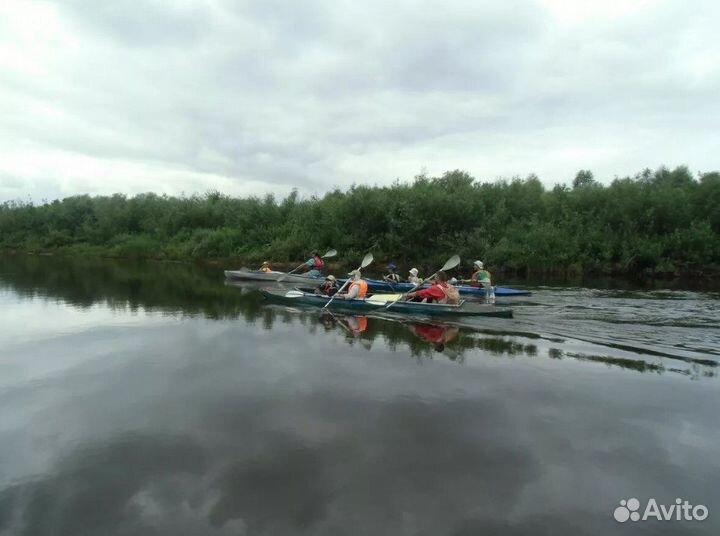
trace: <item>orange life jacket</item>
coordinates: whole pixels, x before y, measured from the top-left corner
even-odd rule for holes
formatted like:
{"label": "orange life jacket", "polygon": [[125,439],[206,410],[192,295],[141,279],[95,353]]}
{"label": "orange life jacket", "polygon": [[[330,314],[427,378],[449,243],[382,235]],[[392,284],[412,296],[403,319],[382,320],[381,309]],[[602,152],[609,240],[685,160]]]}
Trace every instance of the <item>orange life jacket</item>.
{"label": "orange life jacket", "polygon": [[359,286],[359,292],[356,298],[365,298],[368,292],[368,285],[366,281],[362,279],[352,282],[349,288],[349,291],[352,290],[353,286]]}

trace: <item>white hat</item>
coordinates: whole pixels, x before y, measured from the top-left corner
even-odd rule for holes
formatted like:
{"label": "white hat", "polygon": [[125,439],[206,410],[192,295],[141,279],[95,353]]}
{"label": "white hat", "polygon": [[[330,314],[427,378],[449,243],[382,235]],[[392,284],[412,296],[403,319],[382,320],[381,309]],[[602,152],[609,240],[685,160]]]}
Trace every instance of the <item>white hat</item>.
{"label": "white hat", "polygon": [[474,265],[481,269],[483,269],[484,266],[482,261],[478,260],[477,259],[474,263]]}
{"label": "white hat", "polygon": [[331,275],[328,275],[326,278],[326,280],[336,281],[334,280],[336,280],[335,276]]}
{"label": "white hat", "polygon": [[361,275],[361,274],[360,270],[356,269],[348,273],[349,276],[356,276],[360,277]]}
{"label": "white hat", "polygon": [[417,268],[413,268],[409,270],[409,273],[413,275],[413,276],[417,276],[418,272],[418,270]]}
{"label": "white hat", "polygon": [[268,261],[263,261],[262,265],[268,265],[271,263]]}

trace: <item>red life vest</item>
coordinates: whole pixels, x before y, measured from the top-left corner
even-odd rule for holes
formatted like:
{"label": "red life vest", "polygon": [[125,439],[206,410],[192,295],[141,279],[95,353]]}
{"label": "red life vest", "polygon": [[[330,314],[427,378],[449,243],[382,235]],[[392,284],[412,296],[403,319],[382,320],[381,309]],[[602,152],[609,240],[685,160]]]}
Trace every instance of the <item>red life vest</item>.
{"label": "red life vest", "polygon": [[315,256],[317,257],[314,257],[315,264],[314,268],[317,270],[322,270],[325,266],[324,260],[319,256]]}
{"label": "red life vest", "polygon": [[448,286],[446,283],[442,282],[443,283],[435,283],[433,286],[440,289],[441,290],[443,294],[443,298],[437,300],[437,303],[443,304],[447,303],[448,299],[447,292]]}

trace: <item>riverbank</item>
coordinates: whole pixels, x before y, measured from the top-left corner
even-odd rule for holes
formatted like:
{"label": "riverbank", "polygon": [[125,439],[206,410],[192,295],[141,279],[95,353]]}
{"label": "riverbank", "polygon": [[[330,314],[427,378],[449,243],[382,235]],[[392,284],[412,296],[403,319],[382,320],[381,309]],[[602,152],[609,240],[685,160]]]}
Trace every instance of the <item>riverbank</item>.
{"label": "riverbank", "polygon": [[469,271],[471,261],[480,258],[492,271],[529,276],[557,274],[566,277],[594,274],[648,277],[711,277],[720,272],[720,172],[703,173],[696,177],[684,166],[672,170],[664,168],[612,181],[609,185],[586,181],[569,188],[561,184],[549,189],[535,176],[481,183],[462,171],[447,172],[440,177],[417,177],[411,182],[398,182],[388,186],[356,186],[345,191],[335,190],[320,197],[301,198],[296,192],[279,201],[272,196],[235,198],[214,191],[203,195],[173,197],[154,194],[70,197],[37,205],[23,201],[0,203],[0,247],[28,252],[123,258],[158,258],[166,260],[239,259],[254,263],[266,260],[291,262],[308,257],[312,249],[336,248],[344,261],[359,260],[370,249],[378,261],[391,260],[404,267],[422,260],[431,270],[456,253],[468,264],[461,267]]}
{"label": "riverbank", "polygon": [[[672,273],[643,273],[613,272],[609,273],[595,272],[578,273],[548,270],[544,272],[536,271],[530,272],[496,269],[490,268],[495,280],[504,284],[557,287],[562,286],[606,288],[645,288],[688,289],[714,291],[720,291],[720,270],[716,267],[709,267],[703,270],[696,270]],[[161,256],[125,256],[114,254],[101,248],[80,248],[70,247],[47,251],[0,250],[0,255],[25,256],[36,258],[51,257],[60,258],[68,262],[86,262],[94,259],[98,261],[119,261],[129,263],[150,263],[192,265],[211,267],[215,266],[219,271],[244,267],[258,267],[262,260],[237,257],[208,257],[184,259],[174,259]],[[349,258],[347,262],[337,261],[326,262],[326,273],[340,274],[355,267],[353,263],[354,259]],[[411,267],[416,267],[424,274],[433,273],[438,267],[428,262],[421,263],[399,263],[402,275]],[[375,263],[365,270],[366,274],[373,277],[380,275],[388,261],[376,259]],[[282,271],[288,271],[297,267],[300,262],[272,262],[273,268]],[[459,272],[468,275],[471,270],[469,261],[461,265]]]}

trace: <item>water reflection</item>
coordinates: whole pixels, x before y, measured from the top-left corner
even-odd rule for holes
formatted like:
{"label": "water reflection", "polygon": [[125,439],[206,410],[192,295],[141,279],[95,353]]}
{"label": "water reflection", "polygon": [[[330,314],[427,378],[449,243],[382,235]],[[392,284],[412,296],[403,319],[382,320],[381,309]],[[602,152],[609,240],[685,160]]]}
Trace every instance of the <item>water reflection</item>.
{"label": "water reflection", "polygon": [[[136,312],[142,310],[180,317],[201,316],[210,319],[241,319],[270,331],[277,322],[284,324],[298,322],[307,327],[313,337],[318,323],[328,332],[338,329],[344,332],[348,343],[371,349],[376,338],[381,338],[390,349],[409,352],[414,358],[432,358],[433,354],[441,354],[456,362],[463,363],[468,352],[482,351],[485,355],[535,357],[540,353],[555,359],[568,358],[605,364],[639,372],[672,372],[682,374],[692,379],[717,377],[717,360],[678,356],[644,346],[622,344],[612,340],[602,343],[605,347],[635,354],[631,357],[584,351],[565,351],[552,346],[551,342],[566,343],[565,339],[526,330],[527,324],[501,322],[488,329],[488,323],[474,324],[439,321],[417,323],[402,317],[386,317],[360,316],[266,304],[258,290],[264,284],[249,282],[224,284],[219,267],[170,263],[114,261],[99,259],[51,258],[19,255],[0,257],[0,286],[26,297],[57,300],[85,310],[98,304],[118,312]],[[634,308],[647,309],[645,298],[659,300],[667,291],[640,292],[576,289],[572,303],[565,296],[571,291],[563,289],[553,294],[566,310],[581,309],[592,311],[586,320],[602,314],[607,317],[606,322],[627,325],[641,322]],[[609,296],[618,301],[615,311],[607,308],[594,312],[600,305],[596,298]],[[682,362],[683,366],[670,366],[645,358],[643,354],[651,357],[670,358]],[[540,302],[517,300],[514,305],[519,308],[527,305],[531,311],[543,306]],[[582,294],[588,294],[588,300],[582,301]],[[676,311],[673,315],[674,322],[679,315]]]}
{"label": "water reflection", "polygon": [[[653,496],[669,505],[678,496],[714,507],[717,501],[719,437],[716,425],[717,385],[705,380],[714,375],[714,364],[643,355],[568,338],[547,337],[547,327],[521,313],[519,325],[503,323],[468,325],[449,322],[407,322],[400,318],[322,314],[316,310],[266,306],[252,288],[226,287],[217,272],[204,267],[0,258],[0,298],[9,309],[29,308],[22,322],[35,323],[35,335],[18,342],[8,328],[0,332],[0,535],[178,535],[283,534],[326,535],[615,534],[625,530],[610,517],[620,498]],[[671,523],[645,526],[648,534],[717,533],[717,515],[703,524]],[[80,329],[57,329],[57,318],[72,312],[88,319]]]}
{"label": "water reflection", "polygon": [[207,318],[215,319],[244,317],[247,321],[254,321],[262,316],[262,298],[254,292],[245,292],[223,286],[216,268],[175,263],[116,261],[101,259],[81,259],[17,255],[13,256],[0,256],[0,288],[5,287],[25,297],[59,300],[79,308],[89,308],[97,304],[101,304],[113,310],[134,312],[142,309],[150,311],[183,316],[201,315]]}

